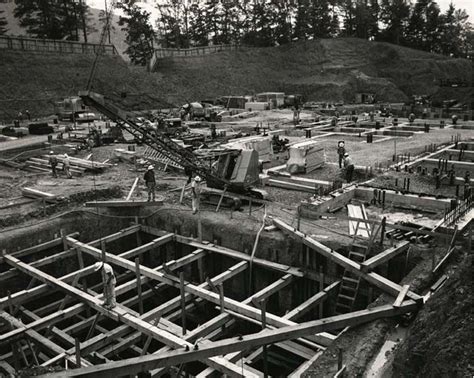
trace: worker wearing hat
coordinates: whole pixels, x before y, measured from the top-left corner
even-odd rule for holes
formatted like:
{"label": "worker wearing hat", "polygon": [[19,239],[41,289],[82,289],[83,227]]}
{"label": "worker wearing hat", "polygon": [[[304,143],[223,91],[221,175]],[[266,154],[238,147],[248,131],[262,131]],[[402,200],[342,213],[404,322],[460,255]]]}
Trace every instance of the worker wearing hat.
{"label": "worker wearing hat", "polygon": [[108,309],[113,309],[116,305],[116,294],[115,292],[116,280],[113,269],[109,264],[102,262],[96,262],[94,265],[94,272],[101,271],[102,278],[103,284],[103,295],[104,299],[103,306]]}
{"label": "worker wearing hat", "polygon": [[149,165],[146,172],[144,176],[145,183],[147,188],[148,196],[148,201],[155,201],[155,192],[156,182],[155,178],[154,167],[153,165]]}
{"label": "worker wearing hat", "polygon": [[53,151],[50,151],[49,159],[48,159],[52,170],[52,174],[54,178],[57,178],[57,170],[58,160]]}
{"label": "worker wearing hat", "polygon": [[192,193],[192,204],[193,214],[195,214],[199,211],[200,201],[201,184],[201,180],[200,176],[196,175],[192,181],[191,185]]}
{"label": "worker wearing hat", "polygon": [[352,178],[354,170],[354,165],[352,160],[347,152],[344,155],[344,164],[346,181],[349,183],[352,181]]}
{"label": "worker wearing hat", "polygon": [[72,177],[72,175],[70,171],[70,159],[67,153],[64,154],[63,165],[63,170],[65,173],[68,179],[71,179]]}

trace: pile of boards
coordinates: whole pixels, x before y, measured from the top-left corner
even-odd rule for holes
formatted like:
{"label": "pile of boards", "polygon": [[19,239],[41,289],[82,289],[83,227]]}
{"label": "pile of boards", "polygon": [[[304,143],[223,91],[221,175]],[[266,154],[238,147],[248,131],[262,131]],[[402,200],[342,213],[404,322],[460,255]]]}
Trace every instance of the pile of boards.
{"label": "pile of boards", "polygon": [[[111,164],[103,163],[90,160],[82,159],[73,157],[69,157],[70,163],[70,171],[73,176],[81,176],[87,170],[92,171],[99,172],[106,168],[113,166]],[[51,172],[51,167],[49,163],[49,155],[44,155],[40,157],[35,157],[29,158],[26,162],[26,167],[30,169],[35,171],[46,172]],[[64,155],[54,155],[57,159],[59,163],[57,169],[59,173],[61,173],[64,160]]]}
{"label": "pile of boards", "polygon": [[63,198],[53,194],[45,192],[40,191],[32,188],[25,187],[23,188],[22,189],[22,194],[24,197],[42,200],[45,202],[50,203],[55,203],[59,201],[63,200]]}
{"label": "pile of boards", "polygon": [[313,140],[310,140],[294,144],[289,148],[289,159],[286,164],[288,173],[308,173],[323,166],[325,162],[325,151],[318,141]]}

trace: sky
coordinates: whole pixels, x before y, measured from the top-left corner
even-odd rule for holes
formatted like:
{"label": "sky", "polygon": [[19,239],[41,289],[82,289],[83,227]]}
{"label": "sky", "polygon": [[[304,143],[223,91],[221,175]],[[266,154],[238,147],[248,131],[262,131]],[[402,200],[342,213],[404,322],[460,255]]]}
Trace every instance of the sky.
{"label": "sky", "polygon": [[[474,0],[436,0],[443,12],[446,10],[451,2],[454,4],[457,9],[461,8],[466,10],[470,17],[470,22],[474,24]],[[91,7],[96,8],[103,9],[105,0],[86,0]],[[153,12],[154,8],[149,4],[145,4],[146,9]],[[108,5],[111,0],[107,0]],[[147,2],[152,3],[152,0]]]}

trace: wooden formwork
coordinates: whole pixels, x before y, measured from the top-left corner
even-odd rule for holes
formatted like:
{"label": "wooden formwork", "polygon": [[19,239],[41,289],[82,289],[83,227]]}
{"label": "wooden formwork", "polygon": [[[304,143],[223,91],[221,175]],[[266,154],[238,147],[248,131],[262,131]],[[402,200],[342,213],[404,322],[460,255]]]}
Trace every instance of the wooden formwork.
{"label": "wooden formwork", "polygon": [[[76,240],[77,234],[66,235],[32,248],[16,252],[4,251],[1,262],[12,267],[0,274],[0,283],[18,276],[30,277],[31,281],[26,288],[9,294],[0,300],[0,349],[10,344],[12,349],[0,356],[3,372],[31,365],[68,367],[56,376],[111,376],[131,375],[146,371],[155,376],[183,370],[188,362],[199,361],[206,365],[196,375],[205,377],[217,372],[231,376],[262,377],[266,372],[258,371],[252,363],[262,358],[266,361],[267,346],[273,345],[303,361],[293,372],[294,377],[310,366],[338,336],[329,332],[383,317],[394,316],[413,311],[419,306],[421,297],[369,270],[378,262],[369,262],[363,266],[353,262],[277,220],[274,225],[295,238],[299,238],[310,250],[336,262],[398,299],[396,306],[388,305],[322,319],[314,308],[321,305],[339,287],[340,281],[329,282],[322,273],[258,258],[210,243],[140,225],[135,225],[103,238],[86,243]],[[320,290],[295,307],[287,309],[286,315],[280,316],[266,310],[266,303],[270,297],[301,279],[311,279]],[[256,265],[280,277],[256,292],[250,292],[245,300],[237,300],[224,290],[224,285],[250,269],[251,265]],[[118,270],[116,292],[119,304],[113,309],[104,308],[101,283],[88,287],[87,280],[94,272],[93,265],[84,262],[105,260]],[[145,263],[158,247],[177,242],[191,251],[176,259],[166,258],[163,264],[152,267]],[[222,255],[235,260],[235,264],[211,278],[205,277],[203,258],[214,255]],[[212,304],[220,313],[190,330],[185,320],[202,303]],[[242,336],[229,336],[225,331],[239,320],[262,327],[263,331]],[[76,258],[79,269],[59,277],[49,274],[48,265],[61,263],[68,258]],[[136,247],[119,254],[108,252],[107,243],[136,234]],[[180,294],[167,300],[159,294],[170,287]],[[197,279],[184,274],[194,263]],[[310,313],[317,319],[300,323],[295,322]],[[152,299],[160,304],[144,310],[143,304]],[[22,261],[40,252],[43,257],[33,262]],[[44,255],[53,245],[56,250],[62,245],[62,251]],[[383,261],[400,251],[385,253]],[[152,241],[142,243],[143,234]]]}

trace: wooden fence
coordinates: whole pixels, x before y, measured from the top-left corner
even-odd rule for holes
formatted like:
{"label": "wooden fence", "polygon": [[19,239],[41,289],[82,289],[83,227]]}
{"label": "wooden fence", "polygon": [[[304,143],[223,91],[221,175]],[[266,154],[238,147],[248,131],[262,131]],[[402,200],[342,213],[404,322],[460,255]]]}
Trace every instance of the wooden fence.
{"label": "wooden fence", "polygon": [[20,37],[4,36],[0,36],[0,49],[18,50],[40,52],[51,52],[65,54],[96,54],[99,50],[102,54],[111,55],[118,55],[117,51],[113,45],[104,45],[71,41],[44,39],[37,39]]}
{"label": "wooden fence", "polygon": [[225,51],[234,51],[239,49],[242,45],[232,44],[226,45],[219,45],[196,47],[182,49],[180,48],[163,48],[155,49],[154,53],[149,63],[149,69],[153,71],[158,60],[168,58],[177,58],[196,57],[220,52]]}

